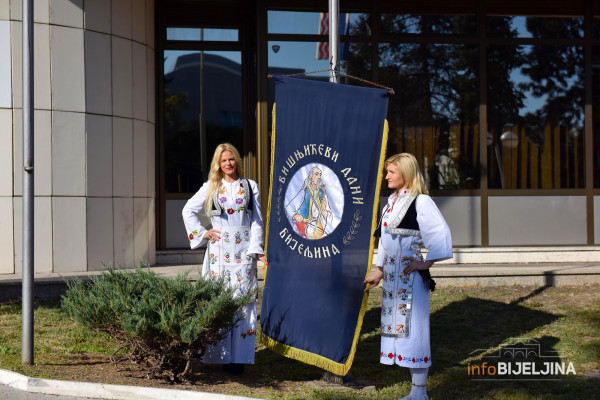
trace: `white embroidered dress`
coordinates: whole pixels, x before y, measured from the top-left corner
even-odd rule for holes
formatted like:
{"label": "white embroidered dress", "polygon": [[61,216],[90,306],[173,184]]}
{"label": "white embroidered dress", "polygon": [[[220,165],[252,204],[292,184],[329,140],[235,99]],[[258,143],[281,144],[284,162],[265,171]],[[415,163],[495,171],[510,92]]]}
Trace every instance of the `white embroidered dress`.
{"label": "white embroidered dress", "polygon": [[[256,264],[256,257],[263,254],[263,224],[258,185],[250,179],[245,181],[252,187],[253,203],[253,211],[248,213],[246,201],[247,191],[241,178],[231,183],[222,180],[218,189],[218,206],[223,210],[219,215],[211,217],[212,228],[219,231],[220,240],[210,242],[203,238],[208,229],[202,225],[198,216],[205,214],[205,202],[209,185],[205,183],[200,189],[184,206],[182,214],[190,243],[190,247],[194,249],[207,244],[202,271],[204,278],[224,276],[236,290],[234,296],[250,293],[258,294],[258,286]],[[232,363],[249,364],[254,363],[257,310],[255,299],[241,311],[243,318],[226,338],[216,346],[209,346],[203,358],[202,362],[222,364]]]}
{"label": "white embroidered dress", "polygon": [[452,257],[452,243],[450,230],[440,211],[429,196],[421,194],[415,199],[417,218],[421,237],[398,235],[387,233],[385,228],[395,220],[402,211],[406,212],[409,190],[403,190],[399,195],[395,193],[390,197],[382,215],[381,226],[381,236],[378,247],[377,266],[382,266],[384,274],[382,285],[383,290],[381,320],[381,342],[380,363],[390,365],[397,364],[401,366],[413,368],[425,368],[431,365],[429,318],[429,292],[419,272],[414,272],[406,276],[401,273],[408,261],[404,257],[422,258],[419,250],[423,246],[428,249],[427,260],[441,261]]}

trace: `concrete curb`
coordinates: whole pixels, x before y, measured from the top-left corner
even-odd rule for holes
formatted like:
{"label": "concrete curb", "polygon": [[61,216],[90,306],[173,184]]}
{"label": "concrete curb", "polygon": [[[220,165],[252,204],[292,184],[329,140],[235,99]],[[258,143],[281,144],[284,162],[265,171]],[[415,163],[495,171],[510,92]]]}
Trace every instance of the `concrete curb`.
{"label": "concrete curb", "polygon": [[99,399],[122,400],[161,400],[165,399],[174,400],[265,400],[254,398],[222,394],[183,390],[107,384],[33,378],[10,371],[0,369],[0,384],[24,391],[52,395],[76,397],[85,397]]}

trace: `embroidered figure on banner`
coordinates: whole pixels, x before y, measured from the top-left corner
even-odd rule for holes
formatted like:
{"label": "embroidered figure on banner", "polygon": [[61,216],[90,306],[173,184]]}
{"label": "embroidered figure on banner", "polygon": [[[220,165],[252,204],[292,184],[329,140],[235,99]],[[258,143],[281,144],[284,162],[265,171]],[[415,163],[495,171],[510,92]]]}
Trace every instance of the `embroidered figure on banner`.
{"label": "embroidered figure on banner", "polygon": [[292,178],[287,188],[285,196],[285,206],[286,214],[294,231],[302,237],[311,240],[316,240],[324,238],[334,230],[340,222],[343,210],[343,191],[339,179],[332,170],[321,164],[312,163],[299,169]]}

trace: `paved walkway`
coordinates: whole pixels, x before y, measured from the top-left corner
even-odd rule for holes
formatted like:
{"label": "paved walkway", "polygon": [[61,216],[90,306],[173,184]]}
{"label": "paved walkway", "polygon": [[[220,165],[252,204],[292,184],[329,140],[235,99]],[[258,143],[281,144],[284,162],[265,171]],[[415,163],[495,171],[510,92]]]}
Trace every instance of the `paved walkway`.
{"label": "paved walkway", "polygon": [[74,400],[90,399],[95,400],[105,399],[114,400],[162,400],[166,399],[179,400],[263,400],[261,399],[231,395],[173,389],[143,387],[80,382],[32,378],[10,371],[0,369],[0,400],[8,399],[15,400],[53,400],[57,399]]}
{"label": "paved walkway", "polygon": [[7,385],[0,384],[0,400],[57,400],[61,399],[68,400],[99,400],[98,398],[84,397],[75,397],[60,395],[62,396],[37,393],[33,393],[13,388]]}
{"label": "paved walkway", "polygon": [[[518,284],[522,285],[553,286],[600,284],[600,263],[596,262],[581,263],[573,262],[571,263],[537,263],[485,264],[443,264],[434,265],[431,272],[439,287],[450,286],[464,286],[473,285],[488,286],[511,285]],[[65,280],[76,278],[86,278],[92,275],[100,275],[100,271],[84,273],[49,273],[35,274],[35,297],[51,297],[63,293],[66,288]],[[21,297],[21,275],[19,270],[17,274],[0,274],[0,301]],[[154,271],[165,276],[175,276],[181,273],[189,273],[190,279],[196,279],[199,275],[199,265],[188,264],[178,265],[157,265],[150,268]],[[263,280],[262,266],[258,267],[259,280]]]}

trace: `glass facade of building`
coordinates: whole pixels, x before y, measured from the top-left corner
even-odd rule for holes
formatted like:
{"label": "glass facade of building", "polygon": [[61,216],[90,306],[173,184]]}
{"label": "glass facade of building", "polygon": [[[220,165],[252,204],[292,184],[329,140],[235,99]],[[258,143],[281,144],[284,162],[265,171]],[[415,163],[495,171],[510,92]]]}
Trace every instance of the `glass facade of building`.
{"label": "glass facade of building", "polygon": [[[410,152],[418,158],[434,198],[476,198],[479,210],[470,216],[478,229],[473,238],[458,243],[464,246],[485,246],[511,244],[505,237],[494,239],[496,211],[490,209],[491,204],[502,206],[516,197],[538,198],[541,204],[550,199],[563,199],[566,214],[585,214],[583,227],[572,227],[580,245],[600,243],[594,223],[594,205],[600,193],[600,5],[589,0],[551,6],[545,3],[487,2],[484,7],[476,2],[413,2],[400,4],[378,1],[372,3],[340,1],[340,66],[343,84],[368,85],[368,81],[394,89],[388,108],[389,135],[387,153]],[[206,177],[207,159],[218,142],[231,141],[245,153],[246,166],[258,180],[264,193],[268,193],[269,145],[273,94],[267,75],[297,75],[307,79],[328,80],[327,32],[323,25],[325,9],[320,4],[273,1],[243,2],[253,21],[234,16],[223,17],[222,11],[243,3],[225,2],[220,9],[211,2],[176,2],[209,14],[203,19],[212,21],[198,24],[178,20],[176,13],[168,11],[174,3],[162,2],[167,17],[158,24],[164,62],[162,78],[161,172],[163,201],[189,198]],[[555,238],[514,244],[559,244]],[[186,67],[188,75],[180,73]]]}

